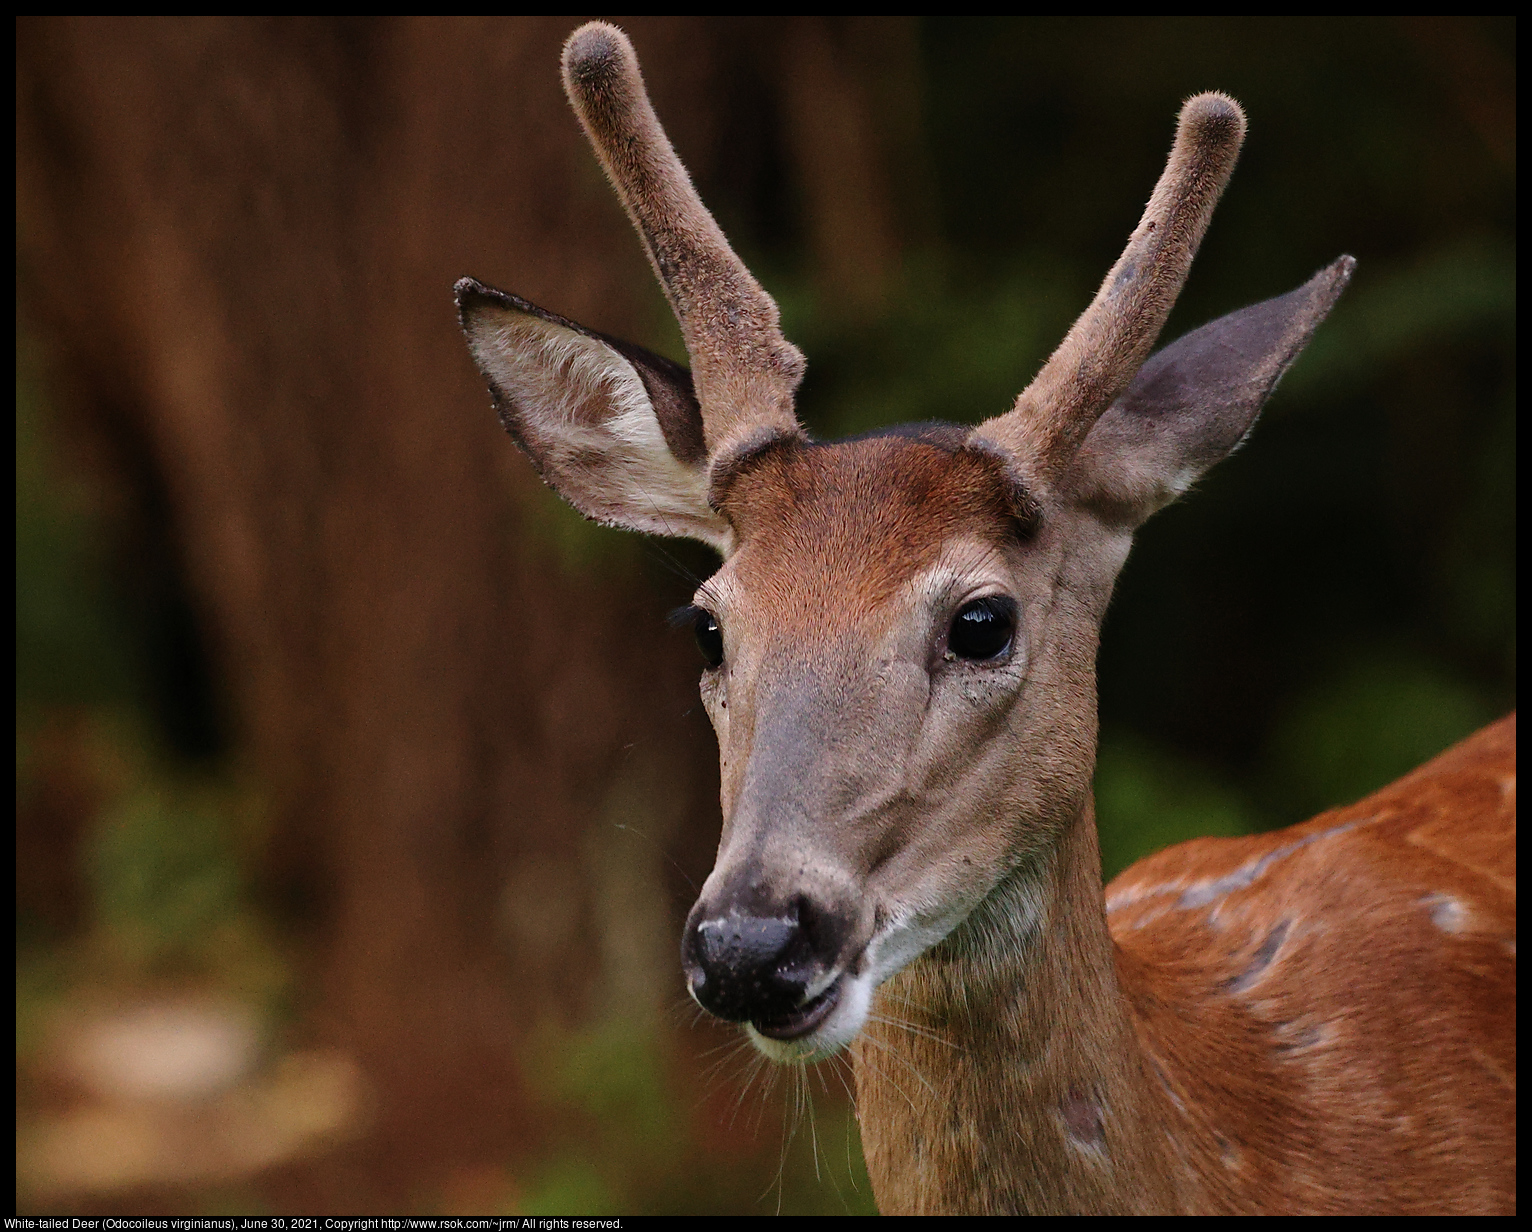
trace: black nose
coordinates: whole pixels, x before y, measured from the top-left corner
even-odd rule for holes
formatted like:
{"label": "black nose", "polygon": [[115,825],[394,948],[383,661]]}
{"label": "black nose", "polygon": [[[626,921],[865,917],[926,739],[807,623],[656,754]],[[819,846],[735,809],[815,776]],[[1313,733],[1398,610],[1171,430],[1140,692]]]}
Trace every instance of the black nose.
{"label": "black nose", "polygon": [[728,914],[693,919],[685,932],[682,949],[683,966],[694,998],[710,1013],[731,1021],[757,1021],[781,1018],[803,1003],[809,983],[829,967],[815,952],[813,932],[800,905],[784,916],[768,917]]}

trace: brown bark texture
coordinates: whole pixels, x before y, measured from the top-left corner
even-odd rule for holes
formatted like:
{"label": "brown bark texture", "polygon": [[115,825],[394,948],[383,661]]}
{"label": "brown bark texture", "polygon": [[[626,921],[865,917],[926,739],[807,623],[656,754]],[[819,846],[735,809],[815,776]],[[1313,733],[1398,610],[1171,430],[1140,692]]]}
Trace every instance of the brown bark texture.
{"label": "brown bark texture", "polygon": [[[176,543],[234,715],[236,750],[260,775],[275,805],[269,876],[280,893],[315,904],[315,1022],[358,1057],[376,1093],[375,1175],[395,1156],[501,1161],[532,1145],[517,1047],[541,1018],[580,1018],[653,971],[664,987],[635,993],[667,1004],[680,994],[667,901],[648,953],[636,955],[609,906],[627,892],[665,899],[664,851],[684,850],[699,882],[717,827],[714,754],[692,692],[694,651],[667,629],[635,548],[607,545],[583,568],[550,546],[550,496],[496,425],[457,328],[451,284],[470,273],[604,331],[652,343],[666,326],[637,242],[584,145],[558,85],[557,57],[572,20],[33,19],[17,26],[19,304],[47,352],[51,395],[84,423],[141,444],[167,494]],[[656,102],[682,155],[704,179],[725,131],[708,102],[730,27],[631,22]],[[662,870],[629,892],[591,875],[592,832],[634,815],[625,790],[650,831],[634,859]]]}

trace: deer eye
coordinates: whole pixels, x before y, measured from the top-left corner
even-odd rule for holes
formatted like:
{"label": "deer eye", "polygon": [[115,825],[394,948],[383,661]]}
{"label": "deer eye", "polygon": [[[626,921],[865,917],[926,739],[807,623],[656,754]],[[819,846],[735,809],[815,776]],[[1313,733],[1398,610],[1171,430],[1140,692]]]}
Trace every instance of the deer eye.
{"label": "deer eye", "polygon": [[1016,619],[1014,602],[1009,598],[997,596],[977,599],[965,604],[954,617],[948,637],[948,649],[959,658],[978,661],[995,659],[1008,650],[1012,642]]}
{"label": "deer eye", "polygon": [[694,631],[697,643],[709,667],[716,668],[721,665],[724,655],[724,649],[721,631],[715,618],[706,610],[698,609],[694,621]]}

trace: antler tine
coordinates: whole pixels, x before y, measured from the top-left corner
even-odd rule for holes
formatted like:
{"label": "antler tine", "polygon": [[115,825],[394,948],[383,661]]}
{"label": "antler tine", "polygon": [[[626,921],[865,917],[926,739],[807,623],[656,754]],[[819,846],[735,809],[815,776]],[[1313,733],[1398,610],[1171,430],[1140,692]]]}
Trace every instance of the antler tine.
{"label": "antler tine", "polygon": [[593,21],[576,30],[564,45],[563,78],[567,95],[608,176],[639,233],[681,327],[691,360],[709,455],[716,456],[724,443],[760,427],[802,435],[791,405],[806,364],[801,353],[781,336],[777,306],[733,251],[699,196],[651,107],[630,40],[618,27]]}
{"label": "antler tine", "polygon": [[1233,169],[1245,134],[1245,117],[1237,102],[1222,93],[1208,92],[1189,99],[1181,110],[1173,149],[1136,230],[1089,306],[1011,410],[980,425],[974,431],[975,443],[993,442],[1018,455],[1027,484],[1046,490],[1060,477],[1096,420],[1126,388],[1150,352],[1178,296],[1218,200]]}

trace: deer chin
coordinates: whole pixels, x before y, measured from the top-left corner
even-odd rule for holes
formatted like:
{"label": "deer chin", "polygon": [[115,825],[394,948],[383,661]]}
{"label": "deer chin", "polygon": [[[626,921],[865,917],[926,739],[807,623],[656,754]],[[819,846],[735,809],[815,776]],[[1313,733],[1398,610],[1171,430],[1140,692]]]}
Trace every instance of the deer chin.
{"label": "deer chin", "polygon": [[841,1051],[857,1036],[868,1017],[877,980],[868,971],[856,976],[844,971],[818,995],[790,1015],[778,1020],[745,1024],[746,1035],[759,1051],[771,1060],[780,1064],[795,1064],[825,1060]]}
{"label": "deer chin", "polygon": [[966,896],[936,912],[889,924],[872,940],[860,956],[805,1003],[782,1018],[745,1024],[746,1035],[760,1052],[776,1063],[791,1064],[822,1061],[838,1053],[856,1038],[869,1017],[873,996],[879,986],[944,938],[970,916],[982,896]]}

